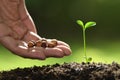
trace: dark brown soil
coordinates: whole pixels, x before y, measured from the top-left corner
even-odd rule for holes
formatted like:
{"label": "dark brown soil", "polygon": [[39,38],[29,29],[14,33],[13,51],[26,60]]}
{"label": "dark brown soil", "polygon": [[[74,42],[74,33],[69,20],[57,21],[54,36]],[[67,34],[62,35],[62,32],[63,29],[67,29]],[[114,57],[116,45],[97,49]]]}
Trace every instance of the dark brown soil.
{"label": "dark brown soil", "polygon": [[4,71],[0,73],[0,80],[120,80],[120,64],[118,64],[114,62],[111,64],[95,63],[77,63],[73,62],[75,63],[66,63],[59,65],[61,64],[50,65],[39,67],[41,66],[36,66],[28,68],[19,68],[12,70],[8,71]]}

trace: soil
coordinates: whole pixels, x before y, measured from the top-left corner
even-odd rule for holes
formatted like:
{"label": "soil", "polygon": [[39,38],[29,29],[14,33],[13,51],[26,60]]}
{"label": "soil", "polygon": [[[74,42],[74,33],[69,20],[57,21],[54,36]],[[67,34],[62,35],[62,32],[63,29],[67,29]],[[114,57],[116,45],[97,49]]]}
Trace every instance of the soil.
{"label": "soil", "polygon": [[85,62],[79,63],[74,62],[72,63],[56,64],[52,65],[48,65],[40,67],[41,66],[36,66],[24,68],[18,68],[8,71],[4,71],[0,73],[0,80],[120,80],[120,64],[114,62],[111,64],[96,63],[92,62],[94,63],[83,63]]}

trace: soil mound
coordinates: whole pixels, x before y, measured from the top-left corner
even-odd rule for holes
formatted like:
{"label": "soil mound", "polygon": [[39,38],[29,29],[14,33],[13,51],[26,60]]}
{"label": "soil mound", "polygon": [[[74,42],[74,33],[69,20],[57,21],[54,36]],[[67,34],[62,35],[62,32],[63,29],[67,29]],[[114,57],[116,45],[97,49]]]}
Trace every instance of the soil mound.
{"label": "soil mound", "polygon": [[0,73],[0,80],[120,80],[120,64],[114,62],[111,64],[96,63],[92,62],[94,63],[83,63],[85,62],[79,63],[74,62],[72,63],[56,64],[52,65],[48,65],[40,67],[41,66],[37,66],[26,68],[19,68],[12,70],[8,71],[4,71]]}

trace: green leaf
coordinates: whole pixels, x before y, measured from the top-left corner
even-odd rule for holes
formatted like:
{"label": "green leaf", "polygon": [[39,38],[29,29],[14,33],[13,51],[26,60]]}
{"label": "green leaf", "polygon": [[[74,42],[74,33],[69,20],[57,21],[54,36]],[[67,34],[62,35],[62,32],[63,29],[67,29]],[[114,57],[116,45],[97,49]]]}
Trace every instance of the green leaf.
{"label": "green leaf", "polygon": [[85,25],[85,29],[96,25],[96,22],[94,22],[90,21],[91,22],[87,22]]}
{"label": "green leaf", "polygon": [[83,28],[84,28],[84,24],[82,20],[78,20],[76,21],[78,25],[79,25]]}

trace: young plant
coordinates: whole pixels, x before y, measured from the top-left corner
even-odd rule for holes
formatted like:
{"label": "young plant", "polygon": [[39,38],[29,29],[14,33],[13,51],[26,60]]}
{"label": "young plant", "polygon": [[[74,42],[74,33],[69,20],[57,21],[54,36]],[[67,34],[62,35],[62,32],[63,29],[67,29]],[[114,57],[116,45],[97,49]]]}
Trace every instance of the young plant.
{"label": "young plant", "polygon": [[96,25],[96,22],[90,21],[85,24],[84,25],[83,21],[79,20],[77,20],[77,24],[82,27],[83,31],[83,35],[84,47],[84,57],[87,63],[88,62],[92,61],[92,58],[91,57],[87,57],[86,50],[86,34],[85,33],[86,29]]}

